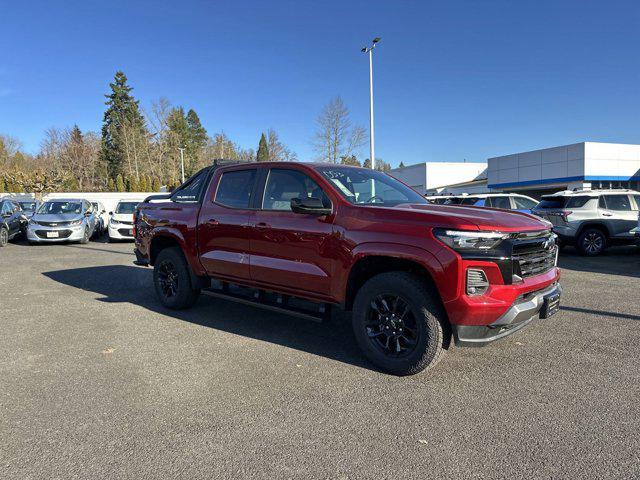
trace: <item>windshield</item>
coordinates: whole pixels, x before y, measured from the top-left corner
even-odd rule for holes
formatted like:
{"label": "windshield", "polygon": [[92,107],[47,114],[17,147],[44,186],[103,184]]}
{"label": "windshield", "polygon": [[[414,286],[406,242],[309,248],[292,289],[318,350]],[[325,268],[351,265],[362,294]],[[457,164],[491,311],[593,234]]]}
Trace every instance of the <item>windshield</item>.
{"label": "windshield", "polygon": [[120,202],[117,206],[115,212],[115,213],[120,214],[132,214],[134,213],[137,206],[137,202]]}
{"label": "windshield", "polygon": [[35,202],[19,202],[20,205],[23,210],[23,211],[32,212],[35,210],[36,204]]}
{"label": "windshield", "polygon": [[318,167],[317,170],[332,183],[336,190],[350,203],[360,205],[383,206],[395,206],[401,204],[410,203],[429,204],[426,199],[413,190],[387,174],[377,171],[359,168],[336,166],[334,167]]}
{"label": "windshield", "polygon": [[37,213],[40,214],[82,214],[82,202],[50,201],[47,201],[40,206]]}

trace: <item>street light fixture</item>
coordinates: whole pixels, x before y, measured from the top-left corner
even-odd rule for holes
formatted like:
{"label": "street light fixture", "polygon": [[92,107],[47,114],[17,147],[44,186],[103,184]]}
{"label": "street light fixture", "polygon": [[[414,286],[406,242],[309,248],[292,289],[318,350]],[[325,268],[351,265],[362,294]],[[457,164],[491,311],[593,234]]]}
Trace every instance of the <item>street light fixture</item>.
{"label": "street light fixture", "polygon": [[380,42],[381,38],[379,37],[375,37],[372,42],[371,46],[362,48],[360,52],[369,54],[369,72],[370,100],[370,152],[371,168],[375,170],[375,157],[374,134],[374,123],[373,100],[373,91],[372,54],[373,50],[376,46],[376,44]]}

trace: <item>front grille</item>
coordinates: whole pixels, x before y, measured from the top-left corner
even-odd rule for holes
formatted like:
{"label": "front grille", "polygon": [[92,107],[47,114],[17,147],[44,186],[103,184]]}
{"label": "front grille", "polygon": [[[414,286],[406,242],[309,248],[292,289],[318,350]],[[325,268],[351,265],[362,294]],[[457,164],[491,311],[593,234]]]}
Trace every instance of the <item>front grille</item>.
{"label": "front grille", "polygon": [[[71,235],[72,231],[70,230],[57,230],[58,236],[59,237],[51,237],[54,238],[63,238],[61,239],[67,238]],[[46,239],[47,238],[47,232],[51,232],[52,231],[42,230],[36,230],[35,232],[38,237]]]}
{"label": "front grille", "polygon": [[52,222],[38,221],[37,223],[43,226],[54,227],[58,227],[69,226],[71,222],[66,221],[62,222]]}
{"label": "front grille", "polygon": [[524,278],[542,274],[548,271],[554,267],[556,263],[557,251],[557,246],[555,242],[555,237],[548,235],[536,239],[522,242],[514,242],[512,259],[514,274]]}

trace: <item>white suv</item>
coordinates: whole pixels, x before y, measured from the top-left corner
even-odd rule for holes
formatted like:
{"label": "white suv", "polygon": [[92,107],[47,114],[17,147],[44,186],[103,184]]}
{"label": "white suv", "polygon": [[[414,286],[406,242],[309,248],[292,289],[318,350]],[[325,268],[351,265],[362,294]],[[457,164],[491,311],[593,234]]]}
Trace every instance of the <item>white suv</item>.
{"label": "white suv", "polygon": [[134,240],[133,231],[133,215],[138,203],[142,202],[142,200],[127,200],[129,199],[119,201],[114,211],[110,213],[110,219],[108,225],[108,233],[109,241],[120,240]]}
{"label": "white suv", "polygon": [[631,230],[636,226],[638,219],[638,212],[640,205],[640,193],[635,191],[619,189],[615,190],[587,190],[565,191],[543,196],[540,203],[534,208],[534,213],[550,221],[553,225],[553,230],[559,237],[561,243],[575,245],[582,254],[590,256],[598,255],[606,248],[611,245],[622,244],[633,244],[635,239]]}

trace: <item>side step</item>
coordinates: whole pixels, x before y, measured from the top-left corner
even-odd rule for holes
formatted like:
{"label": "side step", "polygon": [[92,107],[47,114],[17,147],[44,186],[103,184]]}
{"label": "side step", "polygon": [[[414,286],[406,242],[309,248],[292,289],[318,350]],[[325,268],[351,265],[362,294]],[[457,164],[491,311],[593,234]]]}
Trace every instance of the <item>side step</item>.
{"label": "side step", "polygon": [[253,295],[249,296],[242,293],[243,288],[234,288],[226,284],[220,289],[203,289],[201,293],[214,298],[227,300],[245,305],[263,309],[320,323],[327,319],[331,311],[331,305],[327,304],[316,304],[296,299],[295,303],[303,303],[316,306],[317,310],[313,310],[290,305],[292,298],[284,295],[276,294],[272,294],[258,290],[252,290]]}

